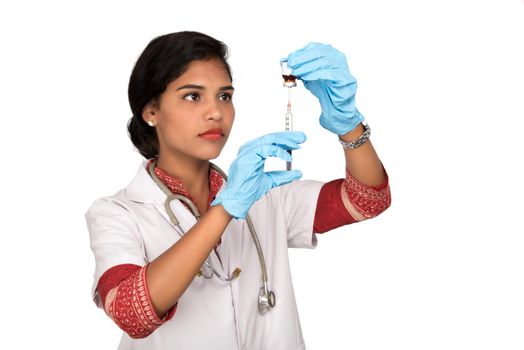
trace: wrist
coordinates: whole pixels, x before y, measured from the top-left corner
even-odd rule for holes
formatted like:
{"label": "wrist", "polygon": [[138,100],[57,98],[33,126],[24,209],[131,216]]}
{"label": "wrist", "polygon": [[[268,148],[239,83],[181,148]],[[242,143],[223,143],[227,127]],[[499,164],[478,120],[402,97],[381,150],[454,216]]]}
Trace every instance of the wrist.
{"label": "wrist", "polygon": [[217,198],[210,205],[214,207],[219,207],[225,212],[232,218],[239,219],[244,219],[247,213],[239,204],[243,202],[237,199],[231,200],[224,197],[224,192],[228,190],[226,189],[217,196]]}
{"label": "wrist", "polygon": [[230,222],[233,218],[233,217],[225,208],[222,204],[218,204],[213,206],[209,209],[208,213],[212,213],[213,216],[215,216],[220,219],[220,221],[225,223],[226,224]]}
{"label": "wrist", "polygon": [[359,123],[355,128],[344,134],[343,135],[339,135],[339,137],[342,141],[349,142],[353,142],[357,140],[365,131],[365,129],[362,123]]}
{"label": "wrist", "polygon": [[345,150],[352,150],[359,147],[363,144],[369,139],[371,131],[367,123],[363,122],[363,123],[358,124],[356,128],[347,133],[343,135],[339,135],[339,141],[342,145]]}
{"label": "wrist", "polygon": [[340,137],[347,134],[356,129],[358,125],[364,122],[364,118],[362,114],[355,108],[350,110],[345,111],[333,112],[331,114],[323,112],[320,118],[320,123],[323,127],[332,132]]}

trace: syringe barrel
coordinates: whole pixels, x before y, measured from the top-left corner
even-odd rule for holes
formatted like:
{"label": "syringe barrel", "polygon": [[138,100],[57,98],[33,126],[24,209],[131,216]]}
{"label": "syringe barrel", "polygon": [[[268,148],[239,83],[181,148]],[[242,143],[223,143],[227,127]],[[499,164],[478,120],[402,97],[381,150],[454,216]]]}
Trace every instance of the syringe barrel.
{"label": "syringe barrel", "polygon": [[288,131],[292,131],[293,129],[293,117],[292,113],[286,113],[285,116],[285,130]]}
{"label": "syringe barrel", "polygon": [[[292,119],[292,114],[290,113],[286,113],[285,118],[285,124],[286,122],[285,129],[287,131],[291,131],[293,130]],[[290,171],[291,169],[292,171],[292,162],[288,161],[287,163],[286,161],[286,170]],[[292,152],[291,150],[290,150],[287,151],[291,156]]]}

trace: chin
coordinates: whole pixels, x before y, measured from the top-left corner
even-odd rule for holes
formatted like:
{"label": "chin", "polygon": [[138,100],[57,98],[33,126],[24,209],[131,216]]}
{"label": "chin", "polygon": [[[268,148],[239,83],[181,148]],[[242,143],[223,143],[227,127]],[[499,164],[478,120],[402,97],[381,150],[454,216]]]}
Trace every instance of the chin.
{"label": "chin", "polygon": [[216,144],[212,145],[206,145],[200,148],[198,153],[194,155],[197,156],[195,157],[204,160],[210,160],[215,159],[219,157],[224,147],[224,144]]}
{"label": "chin", "polygon": [[207,159],[212,160],[218,158],[221,152],[219,152],[217,153],[212,155]]}
{"label": "chin", "polygon": [[200,158],[204,160],[212,160],[218,158],[221,152],[221,148],[220,150],[213,152],[207,152],[204,154],[202,154]]}

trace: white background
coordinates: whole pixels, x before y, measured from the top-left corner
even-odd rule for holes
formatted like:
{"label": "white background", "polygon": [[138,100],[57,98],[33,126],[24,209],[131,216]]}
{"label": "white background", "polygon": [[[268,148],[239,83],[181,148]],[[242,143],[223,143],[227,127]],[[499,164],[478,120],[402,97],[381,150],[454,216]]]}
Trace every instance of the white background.
{"label": "white background", "polygon": [[[346,53],[352,73],[358,81],[357,105],[372,127],[372,140],[390,176],[393,206],[377,219],[335,230],[320,237],[316,251],[292,251],[295,290],[308,349],[524,349],[524,244],[522,167],[524,100],[524,1],[515,0],[450,0],[428,1],[349,0],[337,2],[324,0],[311,3],[303,1],[261,2],[193,1],[89,1],[22,1],[0,4],[1,220],[1,349],[115,349],[121,332],[89,299],[94,262],[83,215],[94,199],[114,193],[130,181],[142,159],[127,138],[126,123],[131,114],[127,102],[127,81],[136,58],[152,37],[179,30],[200,30],[228,43],[231,51],[237,118],[230,141],[217,163],[227,169],[241,143],[260,134],[282,129],[286,95],[281,80],[278,59],[312,41],[329,43]],[[327,181],[344,175],[343,153],[335,137],[318,125],[319,106],[315,98],[300,85],[293,92],[296,129],[302,130],[310,137],[301,151],[295,153],[295,166],[303,171],[306,178]]]}

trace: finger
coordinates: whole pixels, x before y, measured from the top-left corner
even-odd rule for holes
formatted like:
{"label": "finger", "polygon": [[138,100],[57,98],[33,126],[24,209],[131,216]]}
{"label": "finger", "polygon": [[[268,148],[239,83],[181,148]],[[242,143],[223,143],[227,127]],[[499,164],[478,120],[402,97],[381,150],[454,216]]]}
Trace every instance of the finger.
{"label": "finger", "polygon": [[234,167],[236,168],[240,167],[245,170],[254,174],[262,173],[265,164],[265,160],[269,157],[277,157],[286,161],[292,161],[292,156],[288,152],[288,151],[280,147],[273,145],[262,145],[250,148],[246,150],[240,155],[236,159],[232,164],[229,170],[230,174],[232,172]]}
{"label": "finger", "polygon": [[300,148],[299,144],[291,140],[274,140],[268,136],[267,138],[254,140],[244,145],[239,149],[238,154],[239,155],[261,146],[268,145],[274,145],[282,148],[288,150],[295,150]]}
{"label": "finger", "polygon": [[299,144],[305,142],[306,136],[303,132],[297,131],[283,131],[285,132],[280,132],[268,134],[260,137],[248,142],[242,146],[239,150],[238,154],[242,153],[246,150],[255,147],[263,145],[268,144],[276,145],[288,150],[292,150],[300,148]]}
{"label": "finger", "polygon": [[295,57],[300,55],[306,51],[311,50],[309,49],[313,48],[318,45],[322,45],[321,43],[311,42],[305,46],[299,49],[292,52],[285,57],[280,59],[280,63],[288,61],[290,57]]}
{"label": "finger", "polygon": [[288,62],[288,66],[293,67],[293,66],[300,65],[304,63],[323,56],[323,50],[324,46],[329,46],[324,44],[315,42],[310,42],[304,47],[293,52],[289,54],[287,58]]}
{"label": "finger", "polygon": [[303,132],[299,131],[284,131],[280,132],[276,132],[264,135],[254,140],[253,145],[258,144],[266,144],[285,145],[289,145],[302,143],[306,140],[306,136]]}
{"label": "finger", "polygon": [[269,157],[276,157],[282,159],[286,161],[292,161],[292,156],[284,149],[278,146],[274,145],[263,145],[258,147],[248,150],[248,152],[251,151],[255,152],[260,158],[264,160],[268,158]]}
{"label": "finger", "polygon": [[289,183],[302,177],[303,175],[301,171],[299,170],[292,170],[290,171],[276,171],[266,172],[266,174],[270,177],[272,184],[272,188],[278,186]]}
{"label": "finger", "polygon": [[297,68],[305,64],[320,58],[329,57],[341,57],[345,58],[344,54],[334,48],[330,45],[317,43],[313,43],[307,46],[303,49],[295,51],[288,56],[288,66],[293,69]]}
{"label": "finger", "polygon": [[323,57],[292,69],[292,74],[303,80],[340,80],[340,77],[348,76],[349,70],[345,61],[341,61],[335,60],[331,57]]}
{"label": "finger", "polygon": [[325,45],[325,44],[317,42],[310,42],[303,47],[295,51],[296,54],[301,53],[312,50],[315,48],[320,47]]}

